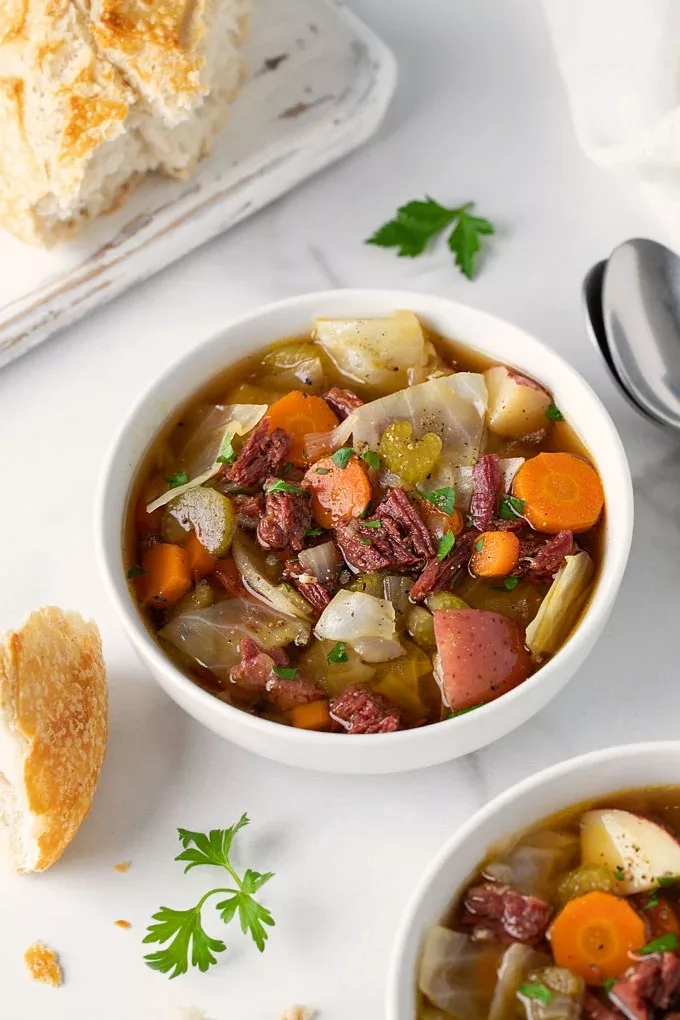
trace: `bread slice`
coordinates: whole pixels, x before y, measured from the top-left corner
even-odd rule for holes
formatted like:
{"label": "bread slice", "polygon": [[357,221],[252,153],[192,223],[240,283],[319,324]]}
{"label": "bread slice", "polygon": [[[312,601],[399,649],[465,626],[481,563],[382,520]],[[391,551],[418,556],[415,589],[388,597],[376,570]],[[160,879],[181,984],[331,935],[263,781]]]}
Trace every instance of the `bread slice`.
{"label": "bread slice", "polygon": [[0,845],[19,872],[42,871],[59,859],[88,813],[93,799],[106,747],[108,703],[106,677],[97,625],[83,620],[78,614],[49,607],[32,613],[20,630],[9,634],[0,648]]}
{"label": "bread slice", "polygon": [[206,152],[225,119],[244,72],[240,46],[245,34],[252,0],[4,0],[0,7],[0,223],[29,243],[49,244],[74,232],[91,218],[116,207],[148,172],[158,171],[175,176],[187,176]]}

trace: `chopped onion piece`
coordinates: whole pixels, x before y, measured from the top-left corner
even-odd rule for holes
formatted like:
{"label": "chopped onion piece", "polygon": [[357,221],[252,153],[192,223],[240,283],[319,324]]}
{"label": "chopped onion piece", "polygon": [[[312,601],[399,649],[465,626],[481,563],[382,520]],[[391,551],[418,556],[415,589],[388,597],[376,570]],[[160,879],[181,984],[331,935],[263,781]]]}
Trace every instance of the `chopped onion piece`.
{"label": "chopped onion piece", "polygon": [[487,1020],[493,989],[489,982],[479,979],[480,974],[492,973],[499,966],[505,947],[495,942],[475,942],[468,936],[460,932],[454,932],[442,926],[434,926],[427,933],[424,940],[419,969],[418,984],[420,989],[435,1006],[461,1020]]}
{"label": "chopped onion piece", "polygon": [[574,555],[566,557],[540,607],[536,616],[526,629],[526,644],[534,656],[541,656],[555,653],[572,628],[585,602],[589,591],[594,571],[593,561],[586,551],[582,551]]}
{"label": "chopped onion piece", "polygon": [[498,976],[487,1020],[504,1020],[516,1014],[517,993],[521,984],[528,980],[531,971],[548,966],[551,962],[550,957],[525,945],[517,943],[507,948],[503,956],[498,972]]}
{"label": "chopped onion piece", "polygon": [[160,636],[186,655],[225,681],[228,677],[229,669],[240,661],[240,643],[244,636],[250,637],[264,650],[284,646],[293,642],[300,644],[309,639],[309,625],[304,622],[273,611],[263,604],[236,598],[220,602],[207,608],[190,610],[176,617],[160,631]]}
{"label": "chopped onion piece", "polygon": [[519,470],[525,462],[525,458],[520,457],[514,458],[501,458],[499,463],[501,475],[501,479],[503,491],[507,493],[511,491],[513,481]]}
{"label": "chopped onion piece", "polygon": [[428,432],[437,434],[443,440],[440,461],[431,478],[433,487],[440,486],[448,468],[454,465],[471,465],[480,452],[485,426],[486,400],[486,385],[482,374],[461,372],[446,377],[438,378],[413,386],[366,404],[356,410],[332,432],[305,436],[305,446],[313,460],[331,450],[344,446],[352,435],[355,450],[360,451],[367,447],[376,448],[385,429],[394,421],[408,421],[413,427],[412,439],[418,439]]}
{"label": "chopped onion piece", "polygon": [[221,464],[216,461],[224,444],[236,436],[245,436],[259,423],[266,413],[268,404],[209,405],[203,405],[196,410],[185,426],[191,432],[178,457],[178,464],[187,474],[190,480],[183,485],[168,490],[147,506],[146,513],[151,513],[185,492],[203,484],[219,472]]}
{"label": "chopped onion piece", "polygon": [[317,638],[347,642],[368,662],[388,661],[402,654],[403,650],[396,637],[395,610],[390,602],[362,592],[353,592],[341,588],[323,612],[316,625],[314,633]]}
{"label": "chopped onion piece", "polygon": [[274,610],[307,621],[312,617],[312,609],[308,602],[288,585],[282,584],[276,585],[268,580],[257,565],[258,551],[253,542],[238,528],[233,540],[232,553],[236,566],[240,573],[244,584],[248,589],[261,598]]}
{"label": "chopped onion piece", "polygon": [[417,366],[426,365],[427,353],[423,332],[418,318],[410,311],[397,311],[391,317],[349,320],[339,319],[315,319],[314,335],[339,370],[357,382],[394,391],[407,384],[407,370]]}
{"label": "chopped onion piece", "polygon": [[298,558],[303,568],[317,580],[323,583],[330,582],[336,578],[341,568],[342,564],[337,547],[333,541],[328,541],[300,552]]}

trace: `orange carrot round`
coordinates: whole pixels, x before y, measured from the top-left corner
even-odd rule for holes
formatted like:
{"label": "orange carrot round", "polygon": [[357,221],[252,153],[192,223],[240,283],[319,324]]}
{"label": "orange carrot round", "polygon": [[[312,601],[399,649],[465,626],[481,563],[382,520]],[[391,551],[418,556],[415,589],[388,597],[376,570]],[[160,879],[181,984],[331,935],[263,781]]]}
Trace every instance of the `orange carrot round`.
{"label": "orange carrot round", "polygon": [[312,510],[315,522],[324,528],[331,528],[340,520],[352,517],[358,517],[363,514],[371,499],[372,489],[363,463],[353,453],[344,468],[335,463],[331,457],[324,458],[313,465],[306,473],[301,486],[311,493]]}
{"label": "orange carrot round", "polygon": [[481,534],[474,544],[471,560],[471,567],[474,574],[483,578],[496,578],[508,576],[516,566],[519,560],[520,544],[516,534],[508,531],[492,531]]}
{"label": "orange carrot round", "polygon": [[182,546],[166,543],[157,543],[146,550],[141,559],[142,574],[136,579],[136,587],[138,598],[143,605],[152,605],[162,608],[175,603],[188,591],[192,583],[186,552]]}
{"label": "orange carrot round", "polygon": [[524,463],[516,475],[513,486],[513,494],[525,503],[523,515],[535,529],[543,533],[554,534],[566,530],[578,533],[586,531],[596,523],[603,509],[604,495],[602,484],[596,471],[585,459],[568,453],[541,453]]}
{"label": "orange carrot round", "polygon": [[270,406],[267,416],[271,429],[282,428],[292,436],[292,442],[289,458],[295,465],[304,467],[308,465],[310,459],[305,456],[305,436],[312,433],[323,433],[333,430],[340,421],[321,397],[305,394],[294,390]]}
{"label": "orange carrot round", "polygon": [[606,979],[618,977],[631,963],[631,954],[645,945],[648,935],[647,925],[641,916],[626,900],[609,893],[594,891],[569,902],[557,916],[548,932],[556,964],[577,974],[590,984],[599,984]]}

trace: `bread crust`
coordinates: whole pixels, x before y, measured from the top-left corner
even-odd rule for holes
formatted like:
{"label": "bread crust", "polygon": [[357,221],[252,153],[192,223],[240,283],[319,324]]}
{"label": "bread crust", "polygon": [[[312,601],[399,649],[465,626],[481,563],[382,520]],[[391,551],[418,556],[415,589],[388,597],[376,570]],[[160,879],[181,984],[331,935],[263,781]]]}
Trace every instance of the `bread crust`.
{"label": "bread crust", "polygon": [[0,708],[6,728],[22,748],[22,778],[31,824],[31,847],[22,847],[30,865],[18,860],[18,870],[42,871],[59,859],[90,810],[105,753],[108,723],[108,702],[106,678],[99,633],[95,623],[84,621],[78,614],[51,607],[33,612],[20,630],[9,634],[0,650]]}

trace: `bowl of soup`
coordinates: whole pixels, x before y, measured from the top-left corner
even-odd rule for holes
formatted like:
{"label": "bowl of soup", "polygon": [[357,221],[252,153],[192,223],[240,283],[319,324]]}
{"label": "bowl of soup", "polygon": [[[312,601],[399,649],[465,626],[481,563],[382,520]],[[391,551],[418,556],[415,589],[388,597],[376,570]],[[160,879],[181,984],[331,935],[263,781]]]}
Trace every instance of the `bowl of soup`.
{"label": "bowl of soup", "polygon": [[387,1020],[649,1020],[676,1017],[680,1010],[680,742],[661,742],[605,749],[557,765],[513,787],[483,808],[453,836],[428,870],[408,909],[397,938],[388,984]]}
{"label": "bowl of soup", "polygon": [[612,421],[586,382],[548,347],[509,324],[439,298],[396,291],[343,291],[308,295],[277,303],[233,323],[217,336],[201,341],[152,385],[124,422],[105,467],[96,513],[99,554],[109,591],[134,645],[165,690],[199,721],[242,746],[290,764],[333,771],[392,771],[426,766],[473,751],[522,723],[548,702],[582,664],[607,620],[625,568],[632,530],[632,490],[626,458]]}

